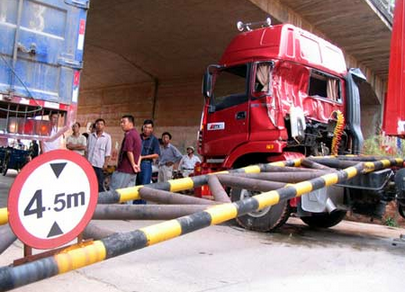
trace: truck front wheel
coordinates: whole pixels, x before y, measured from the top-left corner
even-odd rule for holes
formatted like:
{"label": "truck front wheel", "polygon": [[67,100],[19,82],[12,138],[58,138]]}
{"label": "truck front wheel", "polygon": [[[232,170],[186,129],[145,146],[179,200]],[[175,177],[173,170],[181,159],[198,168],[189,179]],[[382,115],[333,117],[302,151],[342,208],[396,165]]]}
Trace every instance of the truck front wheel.
{"label": "truck front wheel", "polygon": [[311,227],[318,228],[328,228],[336,225],[341,222],[344,218],[346,214],[346,211],[338,210],[329,213],[313,214],[312,216],[302,217],[301,216],[301,220],[309,226]]}
{"label": "truck front wheel", "polygon": [[[265,232],[272,231],[283,225],[287,221],[289,217],[291,212],[290,207],[288,201],[284,201],[276,205],[264,208],[264,209],[248,213],[248,214],[236,218],[237,223],[241,226],[247,229],[257,231]],[[253,196],[260,193],[251,191],[244,189],[237,189],[233,188],[231,191],[231,198],[233,202],[245,199]]]}

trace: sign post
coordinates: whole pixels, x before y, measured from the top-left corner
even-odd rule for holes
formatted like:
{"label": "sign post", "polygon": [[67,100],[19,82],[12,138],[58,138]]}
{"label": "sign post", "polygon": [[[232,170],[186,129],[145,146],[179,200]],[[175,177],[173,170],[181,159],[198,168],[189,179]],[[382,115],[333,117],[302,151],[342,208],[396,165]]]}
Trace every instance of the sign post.
{"label": "sign post", "polygon": [[24,167],[14,182],[10,190],[8,204],[10,226],[17,237],[27,246],[39,249],[51,249],[64,245],[80,235],[91,219],[97,204],[98,192],[97,178],[92,167],[86,159],[73,151],[63,150],[55,150],[39,156]]}

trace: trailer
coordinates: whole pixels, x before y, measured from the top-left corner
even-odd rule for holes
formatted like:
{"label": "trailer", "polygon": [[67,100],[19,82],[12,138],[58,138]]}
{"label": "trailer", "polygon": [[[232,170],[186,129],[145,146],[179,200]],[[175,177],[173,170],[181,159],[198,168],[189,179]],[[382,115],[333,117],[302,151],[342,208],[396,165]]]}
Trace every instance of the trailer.
{"label": "trailer", "polygon": [[49,115],[53,113],[59,113],[58,125],[62,129],[68,129],[76,116],[79,89],[80,75],[83,64],[84,38],[89,1],[42,0],[38,1],[20,0],[16,1],[0,1],[0,137],[7,138],[38,140],[52,139]]}

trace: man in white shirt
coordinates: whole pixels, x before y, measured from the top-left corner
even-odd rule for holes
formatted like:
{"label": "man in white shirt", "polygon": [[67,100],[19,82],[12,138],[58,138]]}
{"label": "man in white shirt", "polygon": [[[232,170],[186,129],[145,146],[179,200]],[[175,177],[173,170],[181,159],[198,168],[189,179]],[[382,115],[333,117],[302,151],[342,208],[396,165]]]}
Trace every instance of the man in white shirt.
{"label": "man in white shirt", "polygon": [[65,127],[58,131],[58,126],[59,114],[57,113],[52,113],[49,115],[49,119],[51,123],[51,129],[50,138],[40,142],[41,150],[42,154],[50,151],[60,149],[62,148],[62,144],[63,134],[68,128],[68,126]]}
{"label": "man in white shirt", "polygon": [[193,154],[195,150],[193,146],[188,146],[187,149],[187,154],[183,156],[179,164],[179,170],[181,170],[183,177],[187,177],[192,173],[193,173],[196,163],[201,163],[201,161],[199,157]]}
{"label": "man in white shirt", "polygon": [[86,137],[80,134],[80,124],[77,122],[73,124],[72,129],[72,135],[67,138],[66,141],[66,148],[75,152],[83,156],[85,155],[85,151],[87,147],[87,142]]}
{"label": "man in white shirt", "polygon": [[110,135],[105,132],[104,133],[105,121],[100,118],[95,121],[96,131],[89,134],[87,146],[87,159],[92,165],[98,179],[99,191],[100,192],[104,191],[103,184],[104,179],[104,175],[103,170],[107,169],[111,154],[111,148],[112,144]]}

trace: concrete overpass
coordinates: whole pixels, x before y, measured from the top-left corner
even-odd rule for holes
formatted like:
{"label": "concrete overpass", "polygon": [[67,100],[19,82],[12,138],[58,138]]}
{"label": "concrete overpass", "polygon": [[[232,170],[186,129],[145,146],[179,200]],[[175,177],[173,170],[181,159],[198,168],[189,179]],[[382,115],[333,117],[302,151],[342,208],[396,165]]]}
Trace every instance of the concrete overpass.
{"label": "concrete overpass", "polygon": [[[156,122],[156,134],[168,130],[174,134],[174,143],[182,148],[189,144],[194,144],[200,119],[203,100],[201,93],[201,77],[207,65],[217,62],[229,41],[238,33],[235,27],[236,21],[260,21],[270,15],[274,24],[283,22],[294,24],[330,40],[345,51],[348,67],[360,67],[368,78],[375,90],[376,94],[363,101],[363,114],[367,116],[373,113],[373,124],[378,122],[382,97],[385,91],[388,71],[391,25],[368,0],[300,0],[135,0],[120,0],[114,1],[98,0],[92,2],[88,18],[85,47],[84,68],[82,76],[78,120],[83,123],[92,122],[95,118],[102,117],[106,120],[108,132],[112,134],[114,140],[120,142],[123,136],[117,124],[122,114],[133,113],[139,126],[145,118],[153,118]],[[373,127],[365,130],[367,135],[374,131]],[[370,116],[367,123],[371,124]]]}

